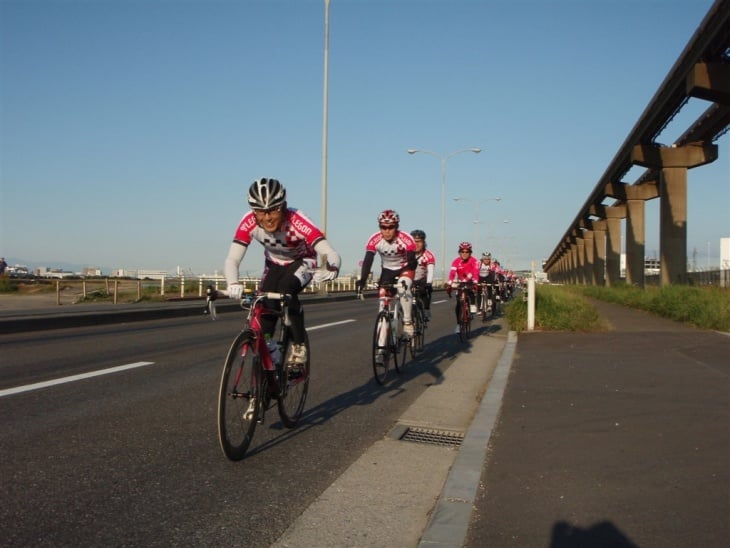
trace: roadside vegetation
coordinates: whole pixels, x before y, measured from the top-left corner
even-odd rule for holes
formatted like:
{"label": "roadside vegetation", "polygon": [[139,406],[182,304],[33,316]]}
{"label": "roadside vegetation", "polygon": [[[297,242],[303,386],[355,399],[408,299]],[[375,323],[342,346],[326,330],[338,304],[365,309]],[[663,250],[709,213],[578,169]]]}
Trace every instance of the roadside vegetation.
{"label": "roadside vegetation", "polygon": [[[565,286],[558,286],[542,284],[536,286],[535,319],[535,329],[543,331],[573,331],[584,332],[603,331],[605,327],[597,311],[584,296],[579,293],[571,291]],[[521,331],[527,329],[527,302],[522,299],[523,293],[518,293],[517,297],[508,303],[504,309],[504,314],[512,330]]]}
{"label": "roadside vegetation", "polygon": [[[535,326],[536,330],[586,331],[599,331],[605,328],[588,297],[643,310],[674,320],[690,324],[700,328],[730,332],[730,290],[716,287],[679,286],[649,287],[644,289],[626,285],[607,287],[585,286],[558,286],[542,284],[536,286]],[[527,327],[527,304],[519,297],[505,306],[505,316],[511,329],[522,332]]]}

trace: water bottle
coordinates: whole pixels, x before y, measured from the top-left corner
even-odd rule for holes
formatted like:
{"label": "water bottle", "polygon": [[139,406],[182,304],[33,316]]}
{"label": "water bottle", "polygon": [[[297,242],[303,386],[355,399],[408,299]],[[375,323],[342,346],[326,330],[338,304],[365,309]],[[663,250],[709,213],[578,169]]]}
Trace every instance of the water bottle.
{"label": "water bottle", "polygon": [[266,339],[267,347],[269,351],[271,357],[272,363],[276,366],[280,365],[281,359],[281,350],[279,345],[277,341],[272,339],[267,334]]}

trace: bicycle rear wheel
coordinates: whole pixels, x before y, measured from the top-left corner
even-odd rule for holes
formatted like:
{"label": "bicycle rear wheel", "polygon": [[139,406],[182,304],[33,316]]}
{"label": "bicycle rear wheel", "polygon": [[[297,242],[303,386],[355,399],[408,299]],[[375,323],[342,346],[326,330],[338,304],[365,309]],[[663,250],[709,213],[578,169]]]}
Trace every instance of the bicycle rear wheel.
{"label": "bicycle rear wheel", "polygon": [[306,336],[304,343],[307,350],[307,360],[300,374],[293,378],[289,375],[285,363],[282,368],[283,373],[280,377],[280,382],[281,392],[278,401],[278,411],[284,425],[288,428],[295,428],[303,413],[308,392],[310,377],[310,365],[311,361],[308,335]]}
{"label": "bicycle rear wheel", "polygon": [[[407,361],[409,348],[411,343],[411,340],[402,335],[398,338],[393,333],[393,345],[394,363],[396,371],[400,374],[404,371]],[[403,329],[401,329],[401,333],[403,333]]]}
{"label": "bicycle rear wheel", "polygon": [[[378,314],[375,325],[373,340],[373,369],[376,382],[381,385],[385,384],[389,372],[391,359],[394,356],[391,341],[392,336],[387,311],[383,311]],[[380,340],[385,341],[383,345],[380,344]]]}
{"label": "bicycle rear wheel", "polygon": [[220,446],[224,454],[231,460],[239,460],[243,459],[253,437],[257,423],[263,411],[264,377],[259,358],[253,354],[251,335],[245,331],[236,337],[229,350],[221,377],[218,401],[218,430]]}
{"label": "bicycle rear wheel", "polygon": [[413,316],[414,334],[409,343],[412,358],[416,359],[423,349],[424,339],[424,334],[426,325],[425,321],[424,312],[420,302],[418,302],[413,308]]}

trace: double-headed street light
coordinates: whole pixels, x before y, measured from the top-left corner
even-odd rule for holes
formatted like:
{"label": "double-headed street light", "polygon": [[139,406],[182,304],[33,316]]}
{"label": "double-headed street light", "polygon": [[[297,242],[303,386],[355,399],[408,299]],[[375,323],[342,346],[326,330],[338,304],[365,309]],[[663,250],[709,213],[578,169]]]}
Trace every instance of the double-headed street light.
{"label": "double-headed street light", "polygon": [[498,202],[501,201],[501,197],[487,198],[479,200],[473,200],[469,198],[457,196],[452,199],[456,202],[465,202],[472,203],[474,207],[474,235],[475,233],[474,242],[474,248],[478,250],[479,246],[479,226],[480,222],[479,213],[479,209],[480,205],[486,202],[490,201],[494,201]]}
{"label": "double-headed street light", "polygon": [[446,282],[446,245],[445,240],[446,212],[446,201],[445,197],[446,181],[446,165],[448,160],[455,155],[466,152],[480,153],[482,148],[474,147],[473,148],[461,149],[444,156],[431,151],[419,149],[407,149],[408,154],[422,153],[437,157],[441,162],[441,245],[442,281]]}

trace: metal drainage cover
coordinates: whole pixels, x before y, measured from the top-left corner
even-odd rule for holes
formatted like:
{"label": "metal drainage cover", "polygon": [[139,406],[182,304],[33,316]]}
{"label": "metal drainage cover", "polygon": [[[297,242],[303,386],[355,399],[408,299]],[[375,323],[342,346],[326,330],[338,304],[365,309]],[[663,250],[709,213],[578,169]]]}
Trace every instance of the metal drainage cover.
{"label": "metal drainage cover", "polygon": [[458,432],[428,429],[413,427],[408,427],[405,432],[399,439],[406,441],[456,447],[460,446],[464,438],[464,434]]}

